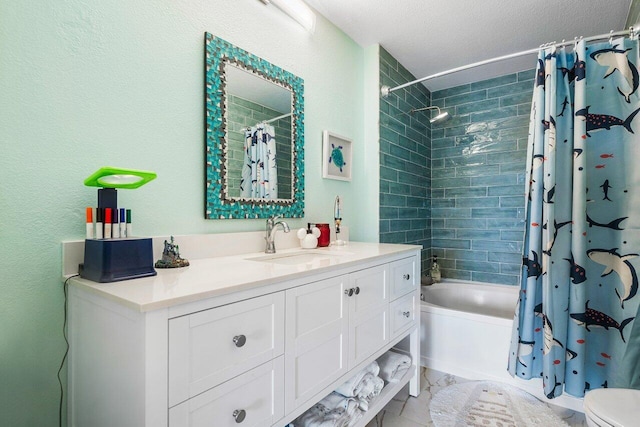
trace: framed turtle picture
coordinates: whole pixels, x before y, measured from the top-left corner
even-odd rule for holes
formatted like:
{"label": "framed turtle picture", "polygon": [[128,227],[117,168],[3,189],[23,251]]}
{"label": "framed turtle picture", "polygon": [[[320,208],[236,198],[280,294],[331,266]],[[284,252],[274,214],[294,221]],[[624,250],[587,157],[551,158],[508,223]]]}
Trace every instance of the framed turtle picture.
{"label": "framed turtle picture", "polygon": [[351,181],[352,169],[352,140],[325,130],[323,133],[323,155],[322,159],[323,169],[323,178],[335,179],[338,180]]}

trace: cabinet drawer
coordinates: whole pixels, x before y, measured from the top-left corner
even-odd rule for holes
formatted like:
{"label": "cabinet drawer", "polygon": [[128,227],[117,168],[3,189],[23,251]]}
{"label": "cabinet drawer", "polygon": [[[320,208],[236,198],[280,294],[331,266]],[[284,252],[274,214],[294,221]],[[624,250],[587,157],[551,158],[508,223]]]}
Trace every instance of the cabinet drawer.
{"label": "cabinet drawer", "polygon": [[284,353],[284,293],[280,292],[211,309],[174,319],[169,320],[169,408]]}
{"label": "cabinet drawer", "polygon": [[415,293],[413,293],[394,301],[390,305],[390,317],[391,339],[395,338],[401,332],[416,319],[416,298]]}
{"label": "cabinet drawer", "polygon": [[404,259],[390,263],[391,287],[391,301],[410,292],[416,290],[418,281],[418,278],[416,272],[416,260],[415,256],[410,258]]}
{"label": "cabinet drawer", "polygon": [[247,427],[257,427],[268,426],[284,416],[284,357],[282,356],[273,360],[174,407],[169,410],[169,427],[230,427],[240,424]]}

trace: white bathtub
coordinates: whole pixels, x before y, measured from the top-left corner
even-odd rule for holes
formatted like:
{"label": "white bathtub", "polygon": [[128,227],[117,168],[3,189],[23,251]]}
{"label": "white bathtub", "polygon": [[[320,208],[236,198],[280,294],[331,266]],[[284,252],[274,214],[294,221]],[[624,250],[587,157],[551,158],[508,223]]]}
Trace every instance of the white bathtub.
{"label": "white bathtub", "polygon": [[[514,312],[519,293],[519,287],[447,279],[440,283],[421,287],[424,299],[421,303],[421,365],[438,371],[473,380],[489,380],[505,382],[522,388],[540,399],[547,400],[544,396],[540,379],[528,381],[512,378],[507,371],[507,367]],[[549,402],[582,412],[582,399],[564,395]]]}
{"label": "white bathtub", "polygon": [[518,296],[519,287],[451,280],[422,287],[422,293],[425,301],[421,301],[421,350],[422,364],[433,369],[470,379],[480,379],[503,380],[512,378],[506,371],[514,311]]}

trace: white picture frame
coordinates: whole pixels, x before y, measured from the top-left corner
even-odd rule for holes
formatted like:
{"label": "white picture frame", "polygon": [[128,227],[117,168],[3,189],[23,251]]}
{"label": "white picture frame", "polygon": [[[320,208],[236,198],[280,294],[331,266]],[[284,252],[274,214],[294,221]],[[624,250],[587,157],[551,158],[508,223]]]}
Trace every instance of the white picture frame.
{"label": "white picture frame", "polygon": [[351,181],[352,177],[352,140],[326,130],[323,133],[323,145],[322,164],[323,178],[347,181]]}

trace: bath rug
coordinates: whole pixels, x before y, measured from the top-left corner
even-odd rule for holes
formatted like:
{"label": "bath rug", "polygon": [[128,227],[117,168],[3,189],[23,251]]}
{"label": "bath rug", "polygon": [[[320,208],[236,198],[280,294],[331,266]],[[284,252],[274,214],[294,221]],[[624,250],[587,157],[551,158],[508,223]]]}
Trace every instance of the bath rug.
{"label": "bath rug", "polygon": [[448,386],[440,391],[432,398],[430,406],[431,417],[436,427],[526,427],[531,426],[562,427],[569,426],[544,403],[533,396],[515,387],[495,382],[483,381],[473,381]]}

